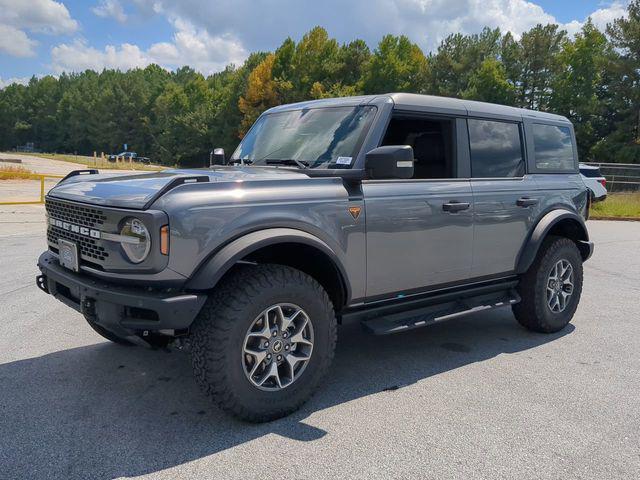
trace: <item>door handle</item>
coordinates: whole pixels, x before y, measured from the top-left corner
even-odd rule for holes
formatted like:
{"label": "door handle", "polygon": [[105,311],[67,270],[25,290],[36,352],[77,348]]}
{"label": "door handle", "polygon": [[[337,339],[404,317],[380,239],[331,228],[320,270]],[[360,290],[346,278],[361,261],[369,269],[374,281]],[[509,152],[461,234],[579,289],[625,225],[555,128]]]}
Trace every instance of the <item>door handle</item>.
{"label": "door handle", "polygon": [[540,202],[538,201],[540,200],[527,197],[522,197],[517,200],[516,205],[522,207],[527,207],[536,205]]}
{"label": "door handle", "polygon": [[468,209],[471,205],[468,203],[459,202],[455,201],[450,201],[450,202],[443,204],[442,209],[446,212],[455,213],[464,210]]}

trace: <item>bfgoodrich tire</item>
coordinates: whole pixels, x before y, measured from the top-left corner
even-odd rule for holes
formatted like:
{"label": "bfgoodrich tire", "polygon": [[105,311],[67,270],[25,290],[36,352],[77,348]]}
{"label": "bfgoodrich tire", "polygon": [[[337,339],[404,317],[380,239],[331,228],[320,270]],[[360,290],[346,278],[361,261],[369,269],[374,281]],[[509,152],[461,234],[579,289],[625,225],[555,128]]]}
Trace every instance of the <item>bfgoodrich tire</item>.
{"label": "bfgoodrich tire", "polygon": [[327,374],[334,355],[337,331],[333,306],[326,292],[316,280],[301,271],[281,265],[239,266],[215,288],[196,319],[192,329],[192,363],[196,380],[203,391],[223,410],[246,421],[263,422],[280,418],[298,409],[314,392]]}
{"label": "bfgoodrich tire", "polygon": [[518,287],[518,291],[521,297],[521,302],[513,306],[513,312],[518,322],[527,329],[538,332],[551,333],[561,330],[571,321],[578,305],[582,291],[583,277],[582,257],[574,242],[564,237],[549,236],[542,244],[535,260],[529,269],[523,276]]}

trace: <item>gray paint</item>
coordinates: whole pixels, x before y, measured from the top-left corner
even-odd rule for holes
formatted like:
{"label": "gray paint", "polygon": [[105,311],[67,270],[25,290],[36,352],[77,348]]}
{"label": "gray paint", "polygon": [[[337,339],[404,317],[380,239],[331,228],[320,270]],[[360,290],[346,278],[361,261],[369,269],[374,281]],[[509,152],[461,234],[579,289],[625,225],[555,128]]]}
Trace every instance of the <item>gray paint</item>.
{"label": "gray paint", "polygon": [[[241,167],[222,167],[200,170],[178,170],[122,177],[105,175],[75,177],[50,191],[50,197],[103,205],[127,215],[121,208],[136,209],[151,201],[150,211],[166,213],[171,229],[171,253],[165,268],[158,272],[144,262],[140,267],[152,268],[150,274],[115,272],[108,264],[102,271],[91,271],[97,277],[144,282],[146,278],[160,283],[169,278],[175,287],[186,284],[202,288],[207,286],[201,272],[226,268],[254,248],[249,235],[265,238],[267,230],[287,229],[305,238],[314,238],[331,252],[330,257],[348,281],[351,305],[382,298],[395,298],[404,292],[424,290],[440,284],[462,283],[473,278],[515,273],[517,263],[536,247],[531,234],[544,216],[559,208],[577,218],[586,211],[586,190],[578,174],[541,174],[535,171],[532,140],[527,128],[534,121],[571,126],[568,120],[560,116],[464,100],[398,93],[385,95],[319,100],[277,107],[265,113],[295,109],[353,105],[374,105],[378,111],[352,167],[362,170],[366,153],[380,144],[392,113],[396,111],[455,116],[456,122],[457,180],[402,180],[347,182],[338,177],[310,178],[304,171],[293,168]],[[528,173],[521,179],[471,179],[466,121],[469,116],[520,122],[525,130],[525,155]],[[154,200],[165,186],[174,179],[205,174],[209,182],[177,186]],[[469,203],[469,209],[456,213],[443,212],[443,204],[452,201]],[[520,197],[538,198],[538,205],[527,207],[516,206]],[[355,220],[347,209],[353,206],[362,207],[362,214]]]}

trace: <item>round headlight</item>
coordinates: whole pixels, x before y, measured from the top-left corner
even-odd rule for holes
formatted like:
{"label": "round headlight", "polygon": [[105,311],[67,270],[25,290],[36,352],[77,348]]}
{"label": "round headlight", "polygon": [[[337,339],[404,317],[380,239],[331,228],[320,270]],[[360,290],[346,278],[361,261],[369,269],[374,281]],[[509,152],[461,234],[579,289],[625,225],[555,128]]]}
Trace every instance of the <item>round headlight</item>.
{"label": "round headlight", "polygon": [[151,238],[148,231],[143,222],[135,218],[130,218],[125,221],[120,233],[124,238],[121,243],[123,249],[129,259],[134,263],[140,263],[147,257],[151,246]]}

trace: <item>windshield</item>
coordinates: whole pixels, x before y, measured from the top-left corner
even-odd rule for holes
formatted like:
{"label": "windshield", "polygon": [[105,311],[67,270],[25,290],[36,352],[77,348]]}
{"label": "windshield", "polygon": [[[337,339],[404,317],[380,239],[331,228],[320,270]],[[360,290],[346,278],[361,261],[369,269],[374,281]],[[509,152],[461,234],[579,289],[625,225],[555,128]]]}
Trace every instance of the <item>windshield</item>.
{"label": "windshield", "polygon": [[331,107],[280,112],[261,116],[244,138],[232,156],[232,161],[242,161],[256,165],[291,165],[300,168],[351,168],[359,141],[367,129],[375,113],[375,107]]}

